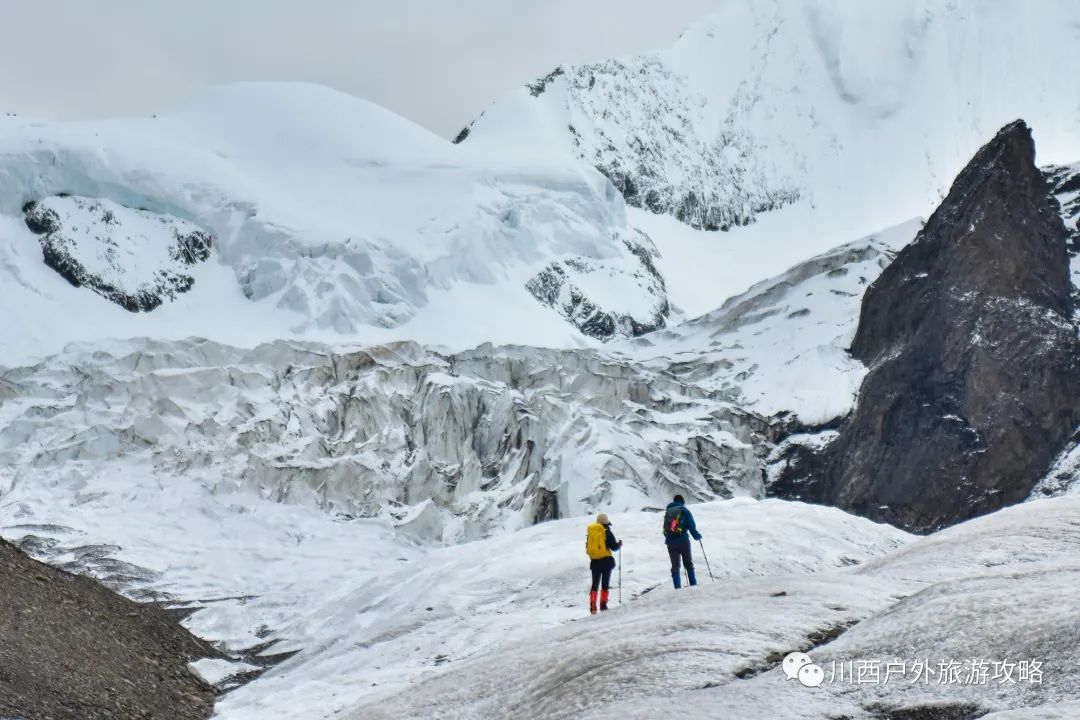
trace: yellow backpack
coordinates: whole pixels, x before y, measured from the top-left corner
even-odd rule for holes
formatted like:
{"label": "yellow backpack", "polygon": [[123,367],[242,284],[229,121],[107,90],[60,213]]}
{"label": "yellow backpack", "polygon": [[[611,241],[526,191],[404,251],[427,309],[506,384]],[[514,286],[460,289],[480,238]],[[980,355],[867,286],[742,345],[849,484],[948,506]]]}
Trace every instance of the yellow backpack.
{"label": "yellow backpack", "polygon": [[594,560],[612,556],[611,551],[607,548],[606,539],[606,535],[607,531],[606,527],[598,523],[592,523],[587,528],[586,551],[587,555]]}

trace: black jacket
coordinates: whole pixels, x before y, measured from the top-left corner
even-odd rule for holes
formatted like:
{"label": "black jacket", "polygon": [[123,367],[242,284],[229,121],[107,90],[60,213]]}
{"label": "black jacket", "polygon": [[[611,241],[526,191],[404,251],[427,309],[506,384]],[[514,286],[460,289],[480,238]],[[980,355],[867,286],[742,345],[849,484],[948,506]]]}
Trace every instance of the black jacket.
{"label": "black jacket", "polygon": [[[604,558],[596,559],[590,561],[590,568],[598,570],[603,570],[616,567],[616,563],[614,557],[609,556]],[[610,526],[606,526],[605,542],[607,549],[613,552],[617,552],[621,547],[622,543],[618,541],[611,530]]]}

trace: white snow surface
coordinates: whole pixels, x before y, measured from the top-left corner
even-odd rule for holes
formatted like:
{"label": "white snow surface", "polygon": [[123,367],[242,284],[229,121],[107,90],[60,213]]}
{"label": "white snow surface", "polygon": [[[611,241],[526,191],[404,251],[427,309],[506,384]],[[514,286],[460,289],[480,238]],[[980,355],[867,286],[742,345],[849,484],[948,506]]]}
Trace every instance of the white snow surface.
{"label": "white snow surface", "polygon": [[219,686],[240,674],[260,670],[260,666],[254,665],[249,663],[218,658],[203,658],[189,664],[189,668],[210,685]]}
{"label": "white snow surface", "polygon": [[[17,117],[0,117],[0,305],[21,308],[0,340],[0,363],[21,363],[58,351],[65,341],[144,336],[172,339],[197,336],[247,347],[282,337],[370,343],[411,340],[460,350],[486,341],[558,347],[594,346],[597,342],[566,321],[572,310],[543,306],[524,287],[542,269],[576,259],[592,269],[574,280],[606,312],[654,321],[660,286],[626,245],[642,228],[662,250],[656,261],[675,312],[667,324],[712,311],[733,295],[835,245],[907,218],[927,215],[963,163],[1003,124],[1021,116],[1035,129],[1040,163],[1073,162],[1079,155],[1080,90],[1071,75],[1080,37],[1077,5],[1066,1],[899,0],[880,12],[853,1],[735,0],[687,31],[672,49],[561,69],[536,97],[523,87],[484,112],[466,141],[456,146],[368,102],[309,85],[253,83],[216,88],[166,116],[85,123],[41,123]],[[35,238],[22,224],[21,204],[66,192],[178,218],[214,234],[214,256],[193,270],[194,287],[176,301],[147,315],[132,315],[67,284],[42,264]],[[683,233],[681,225],[642,210],[627,217],[624,201],[593,166],[616,164],[675,198],[687,192],[755,225],[720,233]]]}
{"label": "white snow surface", "polygon": [[[885,710],[972,705],[996,720],[1077,717],[1079,496],[1035,500],[921,539],[832,509],[758,498],[765,467],[764,416],[787,415],[812,426],[850,411],[865,369],[847,356],[864,289],[919,228],[917,219],[880,232],[889,222],[926,215],[964,161],[1004,123],[1021,116],[1033,126],[1042,164],[1080,158],[1080,86],[1073,77],[1080,36],[1080,9],[1065,0],[898,0],[887,7],[849,0],[734,0],[663,52],[562,69],[536,97],[521,89],[488,110],[457,147],[371,104],[314,86],[247,84],[216,89],[169,116],[61,125],[0,117],[0,306],[8,309],[0,339],[0,532],[50,563],[96,576],[134,598],[199,609],[184,622],[234,656],[229,663],[197,661],[192,669],[222,685],[278,653],[298,653],[219,701],[218,720],[350,718],[654,718],[678,710],[700,718],[877,720]],[[194,288],[149,314],[133,314],[66,282],[42,263],[38,239],[22,222],[22,204],[67,193],[108,203],[134,227],[154,215],[214,234],[211,260],[190,268]],[[829,684],[812,690],[785,679],[776,662],[789,650],[808,650],[818,664],[873,660],[1041,660],[1042,684]],[[602,348],[528,293],[526,283],[551,264],[586,267],[574,283],[605,309],[639,317],[655,309],[657,284],[625,242],[645,233],[680,325]],[[593,165],[630,167],[666,200],[688,189],[745,225],[723,233],[695,231],[665,215],[630,209]],[[737,497],[693,506],[717,583],[695,547],[701,586],[672,591],[655,511],[677,490],[696,498]],[[585,613],[584,514],[606,509],[622,539],[621,603],[595,619]],[[1080,463],[1080,451],[1070,446],[1041,490],[1065,492]],[[149,254],[135,253],[122,280],[142,278]],[[567,518],[529,527],[548,502]]]}
{"label": "white snow surface", "polygon": [[[174,604],[201,607],[184,623],[196,633],[234,651],[276,641],[265,653],[301,651],[253,682],[220,699],[216,719],[302,720],[335,716],[379,692],[406,691],[414,682],[449,671],[490,648],[509,650],[540,635],[584,630],[588,573],[583,518],[554,521],[495,538],[448,547],[422,547],[384,520],[339,520],[321,512],[244,493],[221,494],[199,482],[163,479],[135,463],[89,481],[73,482],[58,476],[56,484],[19,482],[0,500],[0,530],[9,540],[37,536],[40,555],[59,565],[84,560],[81,569],[114,582],[123,571],[125,592],[145,598],[165,593]],[[825,508],[773,500],[737,500],[693,506],[719,588],[739,577],[760,579],[765,585],[820,584],[813,574],[866,562],[911,540],[904,532]],[[625,541],[621,613],[636,605],[640,595],[674,601],[657,513],[612,514],[615,532]],[[201,668],[223,680],[229,673],[216,666]],[[700,577],[708,583],[708,573],[700,560]],[[851,613],[866,611],[861,602]]]}
{"label": "white snow surface", "polygon": [[[675,692],[687,713],[704,718],[876,718],[871,708],[973,703],[986,710],[1027,709],[1001,718],[1069,718],[1080,673],[1074,660],[1080,616],[1071,595],[1080,574],[1075,552],[1080,498],[1064,497],[1026,503],[921,539],[829,508],[772,500],[738,499],[691,506],[704,537],[709,566],[695,544],[699,587],[672,590],[656,512],[612,513],[613,529],[625,544],[610,611],[592,619],[586,613],[587,558],[583,552],[585,517],[554,521],[495,538],[448,547],[423,547],[384,520],[349,520],[247,492],[221,494],[203,482],[163,477],[135,463],[90,480],[61,472],[51,484],[6,476],[0,508],[0,532],[53,563],[97,575],[139,598],[156,597],[201,608],[184,622],[195,632],[234,652],[272,642],[262,653],[300,652],[220,700],[215,717],[221,720],[348,718],[649,718],[664,710]],[[776,664],[785,653],[805,649],[820,666],[857,661],[1036,660],[1042,662],[1042,684],[828,684],[813,691],[785,678]],[[227,667],[197,665],[218,680],[227,680]]]}
{"label": "white snow surface", "polygon": [[[749,720],[846,718],[876,720],[885,711],[937,708],[942,718],[964,706],[1002,718],[1066,718],[1077,705],[1075,648],[1080,638],[1080,611],[1069,595],[1080,574],[1074,548],[1080,537],[1075,519],[1080,499],[1058,498],[1013,507],[925,538],[907,541],[898,549],[848,569],[825,566],[814,573],[742,572],[676,592],[664,587],[599,617],[542,632],[464,660],[402,692],[383,694],[364,702],[349,718],[536,718],[540,720],[571,718],[644,720],[669,712],[676,697],[680,713],[693,717]],[[826,683],[811,689],[784,676],[778,660],[794,650],[805,650],[825,672]],[[907,674],[884,682],[838,680],[835,672],[846,663],[884,668],[889,663],[904,663]],[[973,667],[985,661],[991,669],[985,681],[956,681],[938,673],[942,663]],[[742,543],[738,534],[728,536],[721,523],[717,540],[709,537],[710,560]],[[1041,662],[1039,682],[1018,678],[1016,666]],[[1011,683],[993,675],[994,663],[1015,663]],[[915,681],[914,662],[928,660],[933,669],[926,682]]]}

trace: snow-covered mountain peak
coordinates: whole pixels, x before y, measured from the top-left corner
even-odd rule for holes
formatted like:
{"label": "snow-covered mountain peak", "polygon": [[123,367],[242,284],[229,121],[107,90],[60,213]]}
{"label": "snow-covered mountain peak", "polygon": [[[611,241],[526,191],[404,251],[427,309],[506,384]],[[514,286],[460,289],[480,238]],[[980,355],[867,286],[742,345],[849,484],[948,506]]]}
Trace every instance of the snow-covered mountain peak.
{"label": "snow-covered mountain peak", "polygon": [[296,156],[324,155],[344,162],[382,159],[397,162],[411,156],[419,162],[434,164],[454,156],[445,140],[405,118],[372,102],[324,86],[306,83],[264,82],[243,82],[214,87],[202,92],[177,109],[156,119],[158,123],[172,125],[178,135],[204,140],[219,138],[232,150],[240,148],[254,151],[248,162],[257,160],[256,154],[276,158],[284,154]]}
{"label": "snow-covered mountain peak", "polygon": [[926,215],[970,155],[1003,124],[1022,116],[1036,129],[1041,163],[1073,161],[1080,149],[1074,130],[1080,120],[1080,89],[1072,76],[1073,59],[1080,50],[1080,9],[1065,1],[980,3],[972,0],[903,0],[885,5],[819,0],[807,3],[740,0],[724,4],[715,15],[689,29],[672,48],[659,52],[559,68],[549,76],[507,95],[477,119],[463,139],[464,144],[516,145],[529,154],[570,155],[605,172],[633,205],[672,215],[696,227],[725,228],[752,221],[758,215],[800,200],[841,216],[863,233],[900,218]]}

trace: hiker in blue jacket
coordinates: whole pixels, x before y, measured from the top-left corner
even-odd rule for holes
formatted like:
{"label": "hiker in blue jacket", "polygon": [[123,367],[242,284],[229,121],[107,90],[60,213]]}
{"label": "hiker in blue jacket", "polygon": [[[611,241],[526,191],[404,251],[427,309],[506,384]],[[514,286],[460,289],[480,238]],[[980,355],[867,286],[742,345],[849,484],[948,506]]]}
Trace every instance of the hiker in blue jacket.
{"label": "hiker in blue jacket", "polygon": [[702,535],[698,531],[692,514],[685,506],[685,500],[681,494],[676,494],[672,502],[667,507],[664,518],[664,535],[671,562],[671,570],[674,587],[679,590],[681,584],[680,561],[687,573],[689,585],[697,585],[691,550],[691,538],[701,541]]}

